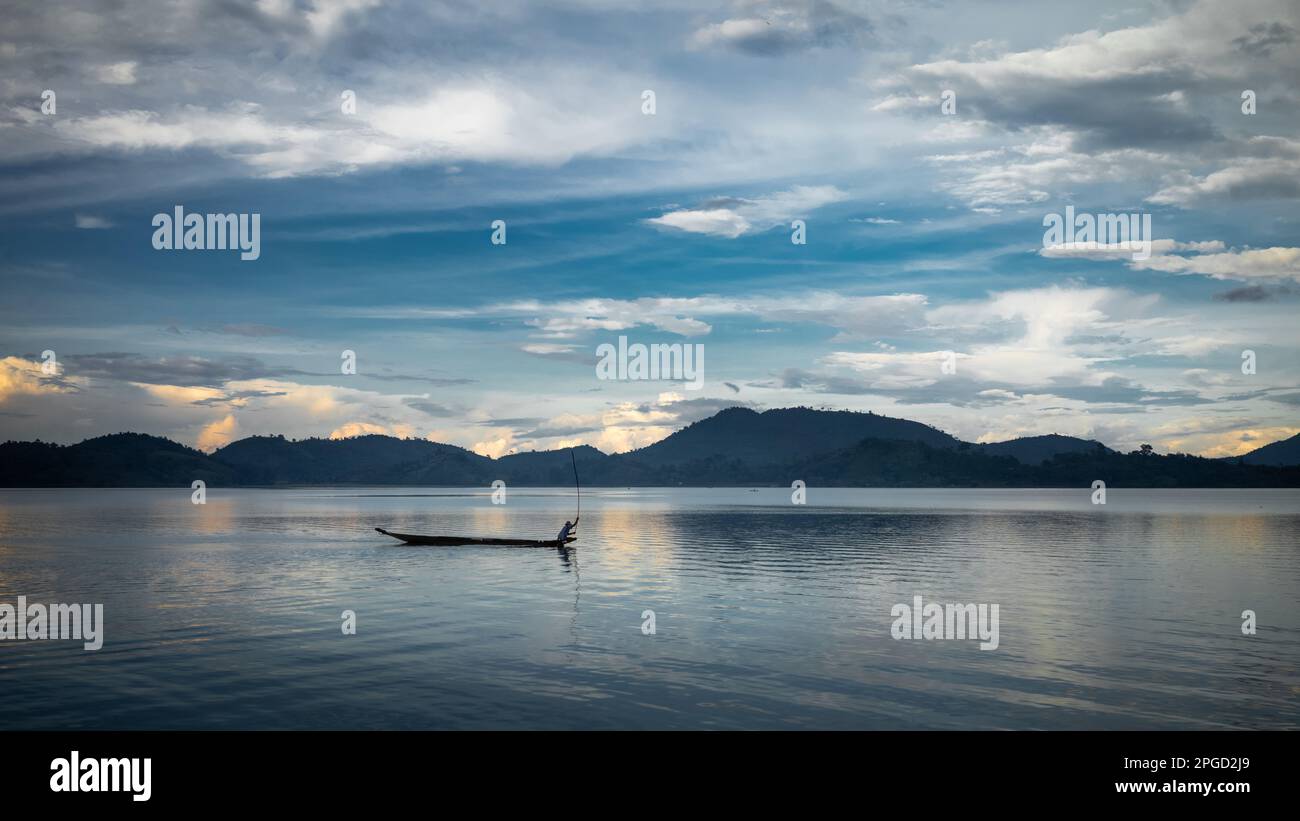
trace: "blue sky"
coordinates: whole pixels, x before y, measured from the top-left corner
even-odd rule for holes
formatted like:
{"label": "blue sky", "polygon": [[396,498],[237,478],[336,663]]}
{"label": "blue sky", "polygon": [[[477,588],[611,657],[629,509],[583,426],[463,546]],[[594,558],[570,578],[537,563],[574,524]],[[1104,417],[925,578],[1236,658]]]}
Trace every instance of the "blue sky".
{"label": "blue sky", "polygon": [[[586,443],[614,452],[644,445],[730,404],[867,409],[926,422],[973,441],[1059,431],[1118,445],[1229,456],[1299,432],[1296,309],[1300,280],[1298,92],[1300,13],[1293,2],[1051,4],[1031,16],[1016,2],[485,3],[273,0],[257,3],[139,2],[118,8],[10,6],[0,50],[0,437],[68,442],[124,429],[155,433],[209,450],[244,435],[343,436],[373,431],[453,442],[489,455]],[[188,212],[261,214],[261,258],[249,262],[230,251],[155,251],[151,219],[180,205]],[[1149,213],[1155,241],[1150,257],[1044,248],[1043,219],[1070,206],[1083,213]],[[622,335],[632,342],[703,345],[705,386],[596,378],[596,347]],[[357,352],[357,374],[340,373],[341,351]],[[490,243],[492,221],[506,221],[507,243]],[[791,243],[792,221],[805,221],[807,244]],[[1255,352],[1256,373],[1241,373],[1244,350]],[[56,92],[56,110],[42,112],[43,90]],[[1245,89],[1254,91],[1255,114],[1242,113]],[[342,111],[343,91],[355,92],[355,113]],[[59,367],[41,370],[48,349]]]}

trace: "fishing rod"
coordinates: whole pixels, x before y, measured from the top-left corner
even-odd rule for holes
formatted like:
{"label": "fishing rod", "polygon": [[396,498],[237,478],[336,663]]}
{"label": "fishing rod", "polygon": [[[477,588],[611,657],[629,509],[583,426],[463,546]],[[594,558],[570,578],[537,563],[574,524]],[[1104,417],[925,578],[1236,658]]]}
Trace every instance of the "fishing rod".
{"label": "fishing rod", "polygon": [[580,516],[580,487],[578,473],[576,466],[576,457],[573,447],[570,450],[575,479],[575,488],[577,496],[577,511],[574,522],[575,526]]}

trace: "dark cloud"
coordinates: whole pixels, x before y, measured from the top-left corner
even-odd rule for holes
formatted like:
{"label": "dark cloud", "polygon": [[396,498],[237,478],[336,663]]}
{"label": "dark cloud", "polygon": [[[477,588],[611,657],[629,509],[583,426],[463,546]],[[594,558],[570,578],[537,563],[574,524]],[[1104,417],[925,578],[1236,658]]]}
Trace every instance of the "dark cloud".
{"label": "dark cloud", "polygon": [[512,418],[496,418],[476,423],[482,426],[495,427],[505,427],[509,428],[539,426],[546,421],[544,417],[516,417]]}
{"label": "dark cloud", "polygon": [[476,383],[478,379],[457,377],[440,377],[402,374],[387,372],[382,372],[377,374],[359,371],[359,375],[369,379],[384,381],[411,382],[417,382],[437,386],[456,386]]}
{"label": "dark cloud", "polygon": [[1121,334],[1096,335],[1092,334],[1078,334],[1067,337],[1063,344],[1072,345],[1104,344],[1111,345],[1127,345],[1139,341]]}
{"label": "dark cloud", "polygon": [[[645,406],[644,410],[666,411],[675,415],[674,423],[678,425],[687,425],[711,417],[725,408],[741,407],[759,410],[763,407],[759,403],[718,398],[683,399],[666,405]],[[663,422],[650,422],[651,426],[661,425]]]}
{"label": "dark cloud", "polygon": [[62,358],[66,375],[73,376],[187,387],[220,387],[229,381],[292,376],[313,375],[295,368],[268,365],[253,357],[241,356],[213,359],[194,356],[179,356],[149,357],[135,353],[99,353],[101,354],[69,355]]}
{"label": "dark cloud", "polygon": [[1048,393],[1065,398],[1091,403],[1124,404],[1147,406],[1188,406],[1210,404],[1215,400],[1208,399],[1193,391],[1184,390],[1166,391],[1152,391],[1124,377],[1109,377],[1099,385],[1054,386],[1038,389],[1025,389],[1032,393]]}
{"label": "dark cloud", "polygon": [[289,334],[287,330],[267,325],[251,323],[229,324],[213,328],[202,329],[221,334],[254,337],[265,337]]}
{"label": "dark cloud", "polygon": [[443,405],[428,400],[416,398],[407,398],[402,401],[406,406],[434,417],[449,417],[457,415],[455,411]]}
{"label": "dark cloud", "polygon": [[1276,294],[1288,292],[1288,288],[1279,288],[1273,289],[1259,285],[1251,285],[1234,288],[1214,295],[1214,300],[1234,303],[1239,302],[1262,302],[1272,300]]}
{"label": "dark cloud", "polygon": [[1274,22],[1266,24],[1258,24],[1251,27],[1247,34],[1236,38],[1232,41],[1234,45],[1246,54],[1256,57],[1268,57],[1274,47],[1295,42],[1296,38],[1296,28],[1282,23]]}
{"label": "dark cloud", "polygon": [[1128,405],[1131,409],[1165,405],[1188,406],[1214,403],[1193,391],[1153,391],[1122,377],[1109,377],[1099,385],[1077,385],[1051,384],[1030,386],[978,381],[959,375],[948,376],[929,385],[897,387],[880,387],[859,378],[817,373],[790,367],[777,376],[779,387],[831,394],[887,396],[904,405],[941,404],[972,408],[994,407],[1019,402],[1024,395],[1048,395],[1081,401],[1091,404]]}
{"label": "dark cloud", "polygon": [[696,31],[693,40],[698,45],[723,47],[754,56],[776,57],[817,49],[864,46],[871,41],[873,26],[867,18],[825,0],[794,1],[741,6],[740,16],[706,26]]}
{"label": "dark cloud", "polygon": [[1149,76],[1133,75],[1105,81],[1027,85],[1010,89],[975,87],[962,96],[974,113],[1015,130],[1035,126],[1064,126],[1076,134],[1075,150],[1081,153],[1105,150],[1140,148],[1155,149],[1200,145],[1219,140],[1222,135],[1212,122],[1195,107],[1189,109],[1159,97],[1182,82],[1181,69],[1169,67],[1164,72]]}
{"label": "dark cloud", "polygon": [[255,398],[264,398],[289,395],[286,391],[276,391],[244,390],[230,392],[222,397],[214,397],[195,401],[190,404],[201,406],[218,406],[230,403],[235,400],[241,400]]}
{"label": "dark cloud", "polygon": [[904,405],[947,404],[959,407],[985,407],[1002,405],[1018,400],[1020,392],[1009,385],[998,383],[981,383],[960,375],[948,376],[930,385],[910,387],[880,387],[867,380],[856,377],[814,372],[796,368],[783,370],[777,377],[781,388],[800,389],[826,394],[887,396]]}
{"label": "dark cloud", "polygon": [[521,438],[541,438],[563,436],[570,436],[599,431],[604,428],[598,425],[543,425],[520,434]]}

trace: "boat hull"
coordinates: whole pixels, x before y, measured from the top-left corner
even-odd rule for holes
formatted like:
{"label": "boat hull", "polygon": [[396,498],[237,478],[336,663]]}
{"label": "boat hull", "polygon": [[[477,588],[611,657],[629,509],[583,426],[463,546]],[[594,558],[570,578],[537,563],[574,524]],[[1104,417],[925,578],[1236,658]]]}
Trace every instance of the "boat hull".
{"label": "boat hull", "polygon": [[[456,536],[436,536],[396,533],[378,527],[374,530],[411,545],[440,546],[479,545],[492,546],[543,547],[561,547],[559,540],[534,540],[466,537]],[[576,537],[571,536],[566,539],[565,544],[576,541]]]}

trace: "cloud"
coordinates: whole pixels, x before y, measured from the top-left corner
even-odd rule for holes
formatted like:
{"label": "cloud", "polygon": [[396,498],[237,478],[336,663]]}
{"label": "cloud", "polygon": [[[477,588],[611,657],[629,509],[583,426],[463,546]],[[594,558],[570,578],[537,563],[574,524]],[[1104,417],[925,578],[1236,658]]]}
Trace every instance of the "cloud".
{"label": "cloud", "polygon": [[1279,22],[1253,24],[1247,33],[1233,40],[1233,44],[1244,52],[1253,56],[1269,57],[1278,46],[1294,44],[1297,39],[1297,31],[1295,27]]}
{"label": "cloud", "polygon": [[538,166],[560,165],[578,156],[604,156],[654,138],[657,132],[646,128],[638,108],[622,104],[627,80],[609,73],[552,64],[530,71],[522,68],[518,76],[447,80],[430,91],[379,87],[359,90],[356,114],[328,117],[250,102],[236,102],[217,107],[189,104],[163,110],[136,107],[110,109],[54,122],[52,130],[72,148],[125,151],[205,149],[243,165],[253,174],[273,178],[351,173],[360,169],[431,163],[493,162]]}
{"label": "cloud", "polygon": [[515,442],[513,432],[507,431],[501,435],[484,440],[477,441],[470,446],[470,450],[480,455],[495,459],[512,452],[517,452],[519,448]]}
{"label": "cloud", "polygon": [[1000,149],[932,155],[927,159],[940,168],[938,186],[973,208],[999,208],[1049,201],[1059,189],[1130,181],[1135,167],[1150,170],[1175,168],[1177,160],[1168,154],[1131,147],[1090,150],[1080,145],[1076,134],[1057,126],[1032,126],[1021,129],[1008,140],[1021,139]]}
{"label": "cloud", "polygon": [[[1121,362],[1144,356],[1181,355],[1195,348],[1201,355],[1224,344],[1224,340],[1202,332],[1180,335],[1181,323],[1170,318],[1134,321],[1155,306],[1155,298],[1141,297],[1120,288],[1050,287],[993,293],[983,300],[948,304],[926,310],[926,326],[917,330],[931,344],[945,339],[951,346],[954,373],[942,369],[950,351],[942,349],[909,350],[835,351],[817,360],[822,369],[786,368],[777,373],[774,387],[844,395],[874,395],[888,397],[903,405],[944,404],[967,409],[1010,405],[1034,407],[1050,398],[1075,400],[1088,406],[1126,405],[1131,409],[1213,403],[1193,388],[1141,384],[1115,369]],[[1135,338],[1130,334],[1145,329],[1152,333],[1147,339]]]}
{"label": "cloud", "polygon": [[46,375],[42,369],[43,363],[13,356],[0,357],[0,405],[16,396],[23,395],[32,396],[73,392],[77,388],[57,375]]}
{"label": "cloud", "polygon": [[451,417],[456,415],[456,411],[444,405],[433,402],[425,398],[417,397],[409,397],[402,400],[403,404],[430,416],[437,417]]}
{"label": "cloud", "polygon": [[307,129],[272,125],[256,113],[256,107],[215,112],[196,106],[184,106],[171,117],[165,117],[157,112],[137,109],[104,113],[61,120],[54,125],[56,131],[70,138],[96,147],[132,150],[157,149],[175,150],[193,147],[250,147],[305,140],[311,135]]}
{"label": "cloud", "polygon": [[96,66],[92,72],[98,83],[113,85],[132,85],[136,83],[136,75],[137,63],[133,61],[126,61]]}
{"label": "cloud", "polygon": [[130,382],[191,387],[219,387],[232,380],[243,380],[304,374],[299,369],[283,366],[270,366],[253,357],[241,356],[212,359],[196,356],[173,356],[151,357],[134,353],[71,354],[61,358],[69,373],[85,378],[118,380]]}
{"label": "cloud", "polygon": [[1275,292],[1260,285],[1251,285],[1231,289],[1214,295],[1214,299],[1218,301],[1231,302],[1262,302],[1270,300],[1274,297]]}
{"label": "cloud", "polygon": [[649,224],[691,233],[698,233],[734,239],[745,234],[767,230],[780,225],[788,226],[793,219],[806,217],[813,211],[825,205],[844,200],[849,195],[832,185],[817,186],[798,186],[760,198],[750,199],[730,198],[695,209],[683,209],[668,212],[658,217],[645,220]]}
{"label": "cloud", "polygon": [[[1136,242],[1129,248],[1102,245],[1097,247],[1056,245],[1040,248],[1039,255],[1051,258],[1082,258],[1096,261],[1124,260],[1130,269],[1180,274],[1197,274],[1219,279],[1248,281],[1256,279],[1300,282],[1300,247],[1275,247],[1256,249],[1228,249],[1222,241],[1180,242],[1170,239],[1152,240],[1149,259],[1133,259],[1140,249]],[[1255,291],[1238,289],[1228,301],[1242,301],[1254,297],[1257,302],[1268,297],[1268,292],[1262,289]]]}
{"label": "cloud", "polygon": [[602,413],[600,418],[602,429],[595,441],[597,447],[606,452],[624,452],[647,446],[664,438],[678,428],[711,416],[724,408],[736,406],[758,408],[756,403],[708,397],[687,399],[678,393],[670,391],[658,394],[654,401],[641,403],[629,402],[620,403]]}
{"label": "cloud", "polygon": [[1154,255],[1149,259],[1132,261],[1131,266],[1135,268],[1180,274],[1200,274],[1216,279],[1242,280],[1247,281],[1254,279],[1300,281],[1300,247],[1272,247],[1260,249],[1231,250],[1220,253],[1202,254],[1192,256]]}
{"label": "cloud", "polygon": [[624,401],[592,413],[565,413],[544,420],[526,419],[492,419],[487,425],[508,428],[492,437],[477,441],[472,449],[486,455],[496,455],[517,450],[558,448],[589,444],[607,453],[623,452],[652,444],[680,428],[713,415],[727,407],[760,407],[757,403],[707,397],[689,399],[674,391],[658,393],[653,400],[642,402]]}
{"label": "cloud", "polygon": [[346,439],[369,435],[382,435],[403,438],[410,436],[414,429],[409,426],[398,426],[394,427],[368,422],[350,422],[335,428],[327,437],[332,440]]}
{"label": "cloud", "polygon": [[701,209],[699,210],[683,210],[670,212],[656,218],[648,219],[648,223],[676,229],[686,232],[706,234],[734,239],[750,231],[752,227],[751,223],[742,215],[730,209]]}
{"label": "cloud", "polygon": [[235,440],[237,434],[238,424],[233,414],[228,415],[203,427],[196,440],[195,445],[198,449],[210,453]]}
{"label": "cloud", "polygon": [[959,109],[1012,128],[1056,125],[1078,134],[1088,152],[1121,147],[1180,146],[1216,140],[1221,132],[1191,99],[1252,77],[1277,76],[1283,66],[1297,64],[1294,48],[1264,56],[1244,49],[1236,42],[1265,26],[1295,17],[1295,6],[1280,0],[1224,5],[1206,1],[1152,23],[1106,31],[1091,30],[1069,35],[1049,47],[1006,53],[989,59],[967,60],[948,59],[915,65],[903,73],[902,84],[924,89],[949,88],[957,92]]}
{"label": "cloud", "polygon": [[[1142,25],[1069,34],[1050,46],[969,59],[943,59],[913,65],[875,84],[888,94],[873,107],[881,112],[930,118],[937,109],[936,88],[955,91],[958,115],[945,123],[979,123],[989,132],[1001,131],[1002,147],[964,152],[970,159],[956,163],[942,183],[956,196],[974,207],[1001,207],[1040,202],[1083,185],[1141,182],[1150,177],[1165,179],[1149,201],[1186,207],[1200,200],[1218,198],[1235,200],[1293,198],[1300,192],[1300,171],[1290,139],[1254,134],[1241,140],[1232,133],[1256,125],[1240,115],[1238,96],[1243,88],[1256,88],[1274,109],[1293,105],[1286,78],[1300,69],[1300,52],[1293,38],[1298,7],[1283,0],[1251,0],[1233,5],[1196,1],[1183,10]],[[1207,165],[1223,166],[1205,177],[1197,174]]]}
{"label": "cloud", "polygon": [[205,328],[201,330],[209,330],[216,333],[257,338],[284,335],[289,332],[284,329],[263,324],[251,323],[237,323],[223,325],[213,328]]}
{"label": "cloud", "polygon": [[722,47],[757,56],[778,56],[820,48],[862,45],[869,41],[873,28],[868,19],[825,0],[784,0],[784,2],[743,2],[736,5],[748,16],[730,18],[702,26],[693,32],[688,43],[694,49]]}
{"label": "cloud", "polygon": [[539,439],[559,437],[571,437],[603,430],[602,422],[599,415],[568,414],[561,414],[539,424],[522,435],[530,439]]}
{"label": "cloud", "polygon": [[1292,425],[1266,426],[1252,425],[1249,420],[1235,420],[1238,427],[1221,431],[1197,431],[1194,420],[1180,420],[1182,424],[1176,423],[1165,428],[1174,432],[1166,434],[1157,430],[1155,441],[1164,449],[1170,452],[1191,452],[1210,458],[1232,457],[1247,453],[1272,442],[1284,440],[1300,433],[1300,428]]}
{"label": "cloud", "polygon": [[1171,239],[1153,239],[1149,249],[1142,246],[1142,240],[1132,240],[1127,248],[1123,244],[1123,240],[1113,241],[1113,237],[1102,236],[1106,229],[1099,218],[1097,226],[1099,239],[1094,243],[1069,243],[1045,246],[1038,251],[1039,255],[1048,258],[1078,258],[1098,261],[1113,260],[1133,260],[1134,253],[1149,251],[1152,256],[1179,252],[1203,253],[1226,250],[1222,241],[1180,242]]}
{"label": "cloud", "polygon": [[1165,186],[1147,198],[1149,202],[1188,208],[1204,203],[1219,201],[1238,202],[1256,200],[1291,200],[1300,198],[1300,142],[1291,139],[1261,136],[1249,139],[1240,149],[1243,153],[1257,155],[1236,158],[1220,169],[1201,177],[1185,172],[1174,174]]}
{"label": "cloud", "polygon": [[[836,328],[846,337],[881,336],[913,329],[924,323],[925,296],[918,294],[853,296],[836,293],[802,291],[786,295],[742,297],[707,296],[691,297],[645,297],[632,300],[600,298],[546,302],[526,301],[492,304],[480,308],[451,311],[399,308],[394,315],[383,309],[368,309],[362,312],[374,316],[396,315],[462,319],[471,316],[483,319],[517,318],[550,339],[572,338],[580,334],[626,331],[643,326],[687,337],[708,335],[713,326],[699,317],[752,317],[762,320],[818,324]],[[532,355],[592,362],[568,343],[527,343],[523,349]]]}
{"label": "cloud", "polygon": [[[594,365],[597,359],[593,350],[570,344],[546,343],[528,343],[521,346],[520,350],[531,355],[548,359],[573,362],[581,364]],[[548,335],[560,335],[554,329],[559,326],[552,324]]]}

